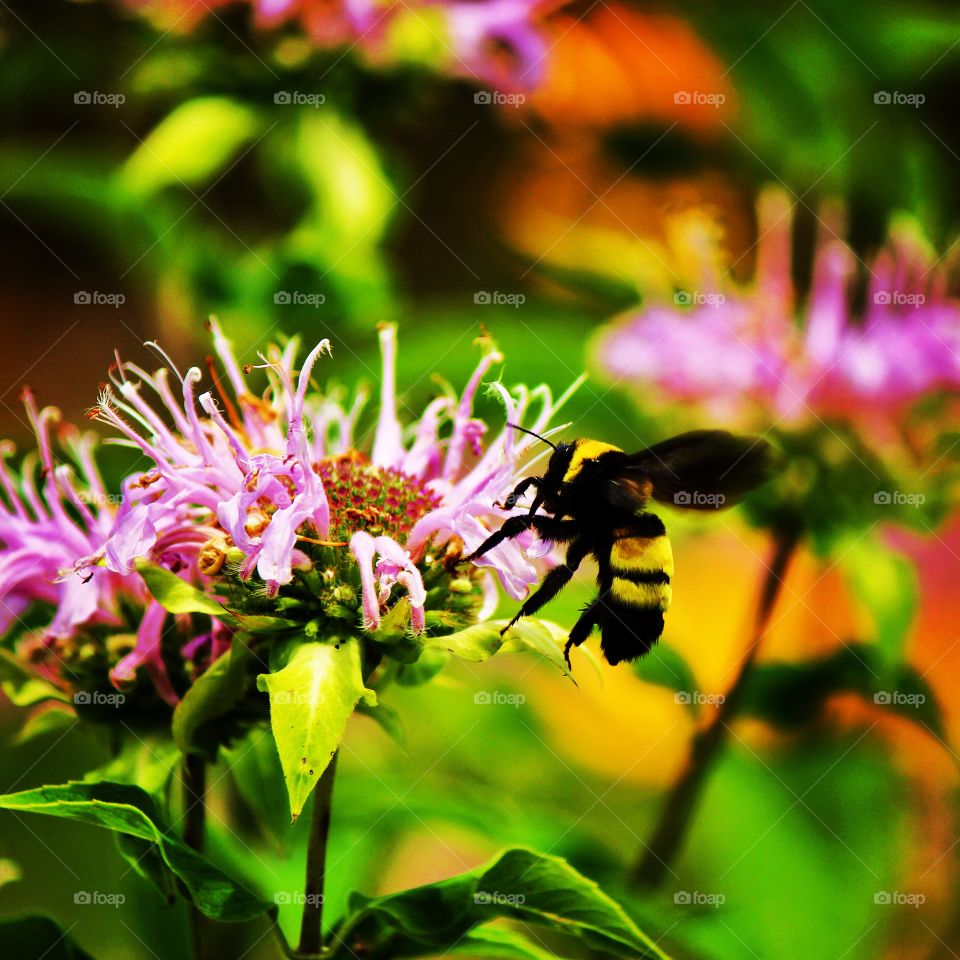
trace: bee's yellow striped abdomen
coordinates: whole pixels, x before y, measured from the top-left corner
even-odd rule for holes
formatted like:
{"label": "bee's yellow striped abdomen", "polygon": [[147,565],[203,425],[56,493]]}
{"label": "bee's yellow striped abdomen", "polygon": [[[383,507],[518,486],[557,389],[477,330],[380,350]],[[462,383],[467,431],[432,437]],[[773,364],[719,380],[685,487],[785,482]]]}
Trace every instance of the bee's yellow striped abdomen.
{"label": "bee's yellow striped abdomen", "polygon": [[654,537],[637,537],[633,536],[623,537],[614,541],[610,555],[610,565],[615,574],[619,572],[629,573],[641,571],[663,571],[671,578],[674,572],[674,565],[671,545],[668,537],[664,535]]}
{"label": "bee's yellow striped abdomen", "polygon": [[670,605],[672,598],[671,580],[674,570],[672,550],[669,539],[664,535],[652,537],[622,537],[613,543],[610,555],[610,565],[612,576],[611,593],[614,600],[632,607],[653,607],[665,611]]}

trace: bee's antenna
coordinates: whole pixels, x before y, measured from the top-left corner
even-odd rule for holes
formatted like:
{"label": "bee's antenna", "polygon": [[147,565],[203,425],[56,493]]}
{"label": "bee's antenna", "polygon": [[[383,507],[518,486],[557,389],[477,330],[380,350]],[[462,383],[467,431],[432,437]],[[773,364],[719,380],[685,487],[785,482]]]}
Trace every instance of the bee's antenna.
{"label": "bee's antenna", "polygon": [[526,433],[533,436],[552,447],[555,451],[558,446],[549,440],[533,431],[519,425],[507,422],[506,426]]}

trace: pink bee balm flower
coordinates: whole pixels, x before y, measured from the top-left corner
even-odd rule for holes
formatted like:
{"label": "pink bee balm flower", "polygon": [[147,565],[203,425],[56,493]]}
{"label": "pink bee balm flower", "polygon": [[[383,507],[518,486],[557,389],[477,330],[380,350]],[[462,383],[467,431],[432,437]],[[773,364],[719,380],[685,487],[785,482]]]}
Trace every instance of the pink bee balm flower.
{"label": "pink bee balm flower", "polygon": [[[849,246],[836,237],[838,225],[826,216],[815,255],[813,283],[798,318],[791,275],[791,205],[785,194],[773,188],[762,195],[758,207],[757,269],[752,282],[741,286],[704,266],[698,289],[677,292],[673,306],[652,305],[617,322],[598,339],[598,361],[613,378],[638,386],[649,383],[668,397],[698,405],[718,419],[748,421],[761,426],[783,421],[788,425],[830,418],[891,425],[904,410],[929,392],[960,387],[960,302],[947,296],[945,274],[913,226],[904,220],[893,224],[888,245],[868,264],[860,264]],[[859,267],[868,274],[866,305],[858,311],[853,307],[853,290]],[[724,261],[716,240],[699,237],[703,263]]]}
{"label": "pink bee balm flower", "polygon": [[[6,463],[13,450],[8,444],[0,448],[0,481],[4,491],[0,503],[0,538],[4,551],[0,581],[0,635],[21,635],[19,651],[38,674],[62,689],[87,690],[100,684],[104,665],[119,680],[132,681],[137,666],[146,666],[160,695],[172,704],[177,700],[158,650],[153,656],[141,654],[142,643],[132,637],[136,627],[130,616],[145,609],[141,629],[154,628],[148,643],[157,648],[165,611],[151,600],[139,576],[105,567],[97,562],[116,523],[118,510],[104,486],[94,462],[95,439],[60,421],[60,412],[51,406],[38,410],[31,391],[24,391],[27,414],[37,438],[37,455],[29,454],[16,474]],[[48,612],[49,621],[38,629],[25,629],[24,618],[36,607]],[[70,462],[60,462],[52,435],[54,427]]]}
{"label": "pink bee balm flower", "polygon": [[[319,364],[333,352],[327,339],[316,344],[296,371],[297,341],[269,348],[259,364],[243,367],[216,322],[211,322],[214,350],[223,368],[222,380],[211,365],[209,387],[196,366],[182,375],[172,367],[151,375],[132,364],[122,364],[98,404],[97,416],[153,462],[150,470],[126,485],[124,509],[105,548],[105,566],[120,575],[130,572],[137,558],[188,566],[235,611],[263,610],[265,599],[273,598],[311,620],[314,633],[332,619],[351,629],[378,630],[385,613],[402,598],[408,606],[410,630],[417,634],[430,627],[430,588],[456,578],[452,564],[477,546],[513,512],[495,505],[518,481],[530,439],[505,427],[489,440],[487,425],[473,415],[473,401],[480,384],[502,357],[490,344],[460,398],[445,395],[432,401],[415,422],[402,425],[395,382],[396,330],[383,324],[379,332],[383,366],[378,413],[370,452],[360,450],[356,435],[366,396],[362,391],[348,407],[340,395],[319,393],[310,386]],[[502,544],[460,575],[464,614],[484,615],[495,601],[494,575],[509,594],[519,599],[538,578],[531,538]],[[567,395],[555,402],[547,388],[509,390],[494,384],[512,422],[520,423],[535,408],[531,426],[542,433]],[[247,384],[254,370],[264,371],[266,391],[256,396]],[[447,607],[434,611],[438,627],[447,627],[460,621]]]}

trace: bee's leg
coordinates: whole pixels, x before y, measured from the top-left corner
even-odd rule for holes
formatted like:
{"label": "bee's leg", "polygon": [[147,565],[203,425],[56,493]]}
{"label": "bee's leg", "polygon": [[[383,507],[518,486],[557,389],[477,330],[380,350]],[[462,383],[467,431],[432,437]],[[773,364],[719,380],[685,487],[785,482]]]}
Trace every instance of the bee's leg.
{"label": "bee's leg", "polygon": [[506,627],[501,630],[501,636],[520,619],[533,614],[558,594],[569,581],[591,548],[584,538],[571,543],[564,562],[551,570],[544,578],[537,590],[527,598],[517,613]]}
{"label": "bee's leg", "polygon": [[[523,496],[530,487],[535,487],[539,492],[542,482],[542,478],[534,476],[530,476],[523,479],[519,482],[512,492],[506,499],[503,504],[494,504],[504,509],[509,509],[514,507],[519,499]],[[531,514],[536,510],[530,510]]]}
{"label": "bee's leg", "polygon": [[527,514],[508,518],[500,528],[483,542],[479,547],[466,557],[464,561],[473,561],[506,540],[515,538],[525,531],[532,528],[544,539],[562,542],[567,542],[573,539],[578,533],[577,525],[571,520],[558,520],[549,516]]}
{"label": "bee's leg", "polygon": [[569,653],[573,646],[578,646],[585,641],[598,623],[601,609],[601,599],[598,597],[584,608],[579,618],[571,630],[564,648],[564,655],[568,668],[572,669]]}

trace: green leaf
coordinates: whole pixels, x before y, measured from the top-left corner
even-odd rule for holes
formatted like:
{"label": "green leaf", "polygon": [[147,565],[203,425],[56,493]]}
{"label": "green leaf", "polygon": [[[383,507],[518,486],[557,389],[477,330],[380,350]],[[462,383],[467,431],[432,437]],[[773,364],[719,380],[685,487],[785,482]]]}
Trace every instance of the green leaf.
{"label": "green leaf", "polygon": [[505,652],[521,652],[530,651],[538,654],[558,668],[567,676],[571,676],[563,653],[569,631],[552,622],[530,618],[525,618],[516,624],[506,633],[501,650]]}
{"label": "green leaf", "polygon": [[846,548],[841,546],[842,563],[854,594],[865,606],[875,626],[877,642],[888,664],[902,663],[906,638],[915,614],[917,603],[917,580],[914,566],[908,559],[891,551],[887,546],[877,543],[873,537],[867,537]]}
{"label": "green leaf", "polygon": [[63,734],[67,728],[77,722],[77,717],[73,712],[58,706],[48,709],[42,708],[28,716],[23,725],[16,734],[12,741],[13,745],[21,745],[39,737],[54,733]]}
{"label": "green leaf", "polygon": [[168,735],[162,732],[152,733],[142,732],[135,738],[126,738],[117,754],[108,762],[85,775],[84,780],[90,782],[104,781],[135,785],[154,797],[162,799],[169,781],[180,760],[180,754]]}
{"label": "green leaf", "polygon": [[332,938],[332,957],[349,957],[358,943],[372,945],[368,956],[373,959],[441,954],[451,949],[477,926],[501,918],[544,926],[582,940],[587,948],[624,957],[665,960],[666,955],[639,929],[622,908],[596,885],[561,859],[521,848],[510,849],[488,864],[441,882],[370,900],[355,896],[351,912]]}
{"label": "green leaf", "polygon": [[139,787],[107,782],[70,782],[62,785],[50,786],[0,796],[0,808],[16,812],[45,814],[97,826],[145,841],[155,846],[165,865],[183,884],[191,901],[208,917],[225,922],[244,921],[261,915],[273,907],[261,901],[201,855],[162,829],[152,798]]}
{"label": "green leaf", "polygon": [[[692,670],[681,654],[672,647],[663,643],[657,643],[649,654],[634,663],[633,668],[636,675],[645,682],[679,692],[688,694],[697,690],[697,682]],[[694,697],[689,697],[688,704],[693,713],[698,712]]]}
{"label": "green leaf", "polygon": [[390,706],[379,702],[371,706],[362,701],[357,705],[357,712],[369,717],[373,720],[401,747],[406,748],[406,735],[401,716],[397,710]]}
{"label": "green leaf", "polygon": [[185,754],[197,748],[196,737],[201,727],[230,710],[243,696],[247,688],[247,669],[250,658],[250,648],[241,640],[235,638],[230,648],[195,681],[174,710],[172,722],[172,733],[174,741],[181,752]]}
{"label": "green leaf", "polygon": [[751,674],[741,710],[744,714],[762,719],[782,729],[795,729],[811,722],[818,714],[827,698],[838,693],[854,693],[879,706],[926,727],[938,738],[945,739],[946,733],[941,707],[932,688],[911,665],[902,664],[891,672],[876,646],[871,644],[843,645],[831,656],[801,663],[765,663],[757,665]]}
{"label": "green leaf", "polygon": [[204,97],[190,100],[177,107],[152,130],[126,162],[121,174],[121,187],[135,194],[150,193],[169,185],[197,186],[210,180],[225,167],[245,143],[254,137],[262,123],[255,112],[235,101],[222,97]]}
{"label": "green leaf", "polygon": [[425,649],[446,651],[462,659],[474,662],[481,662],[488,659],[503,648],[506,652],[524,650],[537,652],[564,672],[569,674],[562,652],[567,632],[553,623],[526,618],[513,626],[502,637],[500,631],[510,622],[506,620],[485,621],[447,635],[426,638],[423,642]]}
{"label": "green leaf", "polygon": [[70,702],[66,694],[47,681],[35,676],[10,650],[0,649],[0,689],[14,705],[23,707],[32,705],[49,700],[58,700],[64,702]]}
{"label": "green leaf", "polygon": [[462,630],[442,636],[425,638],[423,644],[425,649],[446,651],[462,659],[474,662],[485,661],[498,652],[504,642],[499,631],[505,621],[487,621],[487,622],[475,624]]}
{"label": "green leaf", "polygon": [[504,958],[504,960],[559,960],[558,956],[534,943],[518,931],[497,927],[476,928],[467,934],[447,953],[485,958]]}
{"label": "green leaf", "polygon": [[276,844],[282,847],[291,840],[289,802],[276,745],[270,730],[262,726],[254,726],[247,735],[222,750],[224,764],[235,784],[238,792],[251,813],[251,821],[267,832]]}
{"label": "green leaf", "polygon": [[78,947],[71,937],[52,919],[44,916],[33,915],[18,917],[7,917],[0,919],[0,941],[3,945],[3,956],[9,960],[36,960],[41,957],[45,960],[92,960],[91,955]]}
{"label": "green leaf", "polygon": [[115,833],[114,837],[118,851],[124,859],[136,873],[157,889],[166,904],[171,905],[175,902],[178,890],[175,876],[164,860],[157,844],[127,834]]}
{"label": "green leaf", "polygon": [[228,620],[229,614],[220,603],[189,584],[170,571],[142,558],[135,561],[135,568],[141,575],[150,593],[167,611],[175,614],[202,613]]}
{"label": "green leaf", "polygon": [[293,820],[298,817],[311,791],[339,745],[349,718],[361,697],[368,703],[376,703],[376,694],[365,687],[362,677],[359,642],[348,638],[338,644],[314,642],[303,643],[295,649],[284,667],[278,671],[258,676],[258,688],[270,696],[271,725],[284,773]]}
{"label": "green leaf", "polygon": [[344,255],[354,243],[366,251],[384,236],[395,206],[395,196],[383,168],[375,146],[359,124],[329,107],[320,110],[300,113],[295,150],[300,162],[298,171],[306,180],[315,201],[315,225],[326,238],[326,243]]}

